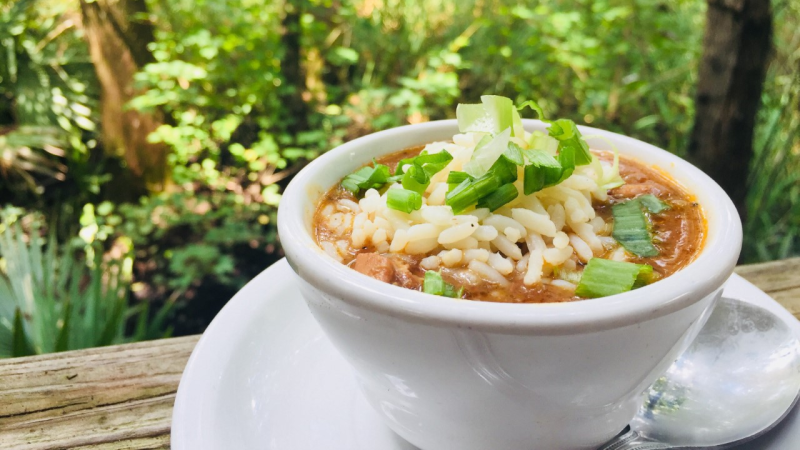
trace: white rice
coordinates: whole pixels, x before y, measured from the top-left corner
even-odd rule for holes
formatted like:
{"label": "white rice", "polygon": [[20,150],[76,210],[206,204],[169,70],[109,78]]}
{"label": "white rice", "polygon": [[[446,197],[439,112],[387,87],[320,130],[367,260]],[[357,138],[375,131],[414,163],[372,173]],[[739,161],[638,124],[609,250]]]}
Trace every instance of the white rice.
{"label": "white rice", "polygon": [[464,252],[464,261],[468,263],[474,260],[479,260],[477,261],[485,262],[489,261],[490,257],[493,254],[487,250],[483,249],[470,249],[465,251]]}
{"label": "white rice", "polygon": [[424,256],[420,264],[426,270],[436,270],[442,267],[466,269],[469,277],[503,286],[516,277],[521,278],[526,286],[542,282],[574,290],[574,284],[550,277],[556,267],[574,271],[578,263],[611,252],[610,259],[627,260],[627,255],[610,236],[611,228],[594,210],[591,199],[606,200],[606,192],[598,186],[598,164],[577,167],[572,175],[562,183],[526,196],[521,192],[513,202],[493,212],[485,208],[467,210],[456,215],[445,203],[448,186],[446,181],[449,171],[460,170],[471,157],[475,145],[481,138],[480,134],[466,133],[453,136],[453,143],[439,142],[428,144],[424,149],[431,153],[447,150],[454,158],[445,169],[434,175],[424,195],[422,209],[408,214],[386,207],[387,194],[369,188],[361,200],[339,199],[335,205],[325,205],[320,212],[327,230],[335,236],[335,243],[323,241],[320,246],[328,254],[340,261],[348,257],[349,248],[373,246],[379,251]]}
{"label": "white rice", "polygon": [[450,249],[452,250],[443,251],[439,253],[439,257],[443,264],[447,267],[455,267],[461,263],[463,256],[462,250],[458,249]]}

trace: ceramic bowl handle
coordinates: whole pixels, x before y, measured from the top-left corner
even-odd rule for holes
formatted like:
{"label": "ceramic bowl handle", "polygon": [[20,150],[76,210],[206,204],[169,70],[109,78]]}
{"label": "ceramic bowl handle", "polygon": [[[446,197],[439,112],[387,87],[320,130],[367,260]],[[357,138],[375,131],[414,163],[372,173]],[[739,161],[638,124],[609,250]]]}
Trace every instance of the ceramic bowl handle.
{"label": "ceramic bowl handle", "polygon": [[669,445],[648,440],[639,435],[637,432],[627,427],[626,430],[609,442],[603,446],[598,450],[652,450],[671,449],[675,447]]}

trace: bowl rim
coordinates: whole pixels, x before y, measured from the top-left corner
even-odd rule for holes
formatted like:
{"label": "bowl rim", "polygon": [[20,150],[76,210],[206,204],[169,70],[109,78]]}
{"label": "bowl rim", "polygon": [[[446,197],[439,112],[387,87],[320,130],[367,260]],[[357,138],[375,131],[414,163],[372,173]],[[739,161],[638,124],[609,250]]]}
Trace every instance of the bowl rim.
{"label": "bowl rim", "polygon": [[[442,120],[398,127],[378,132],[349,141],[323,154],[297,173],[284,192],[278,211],[278,229],[281,243],[291,266],[301,279],[323,293],[347,304],[383,313],[396,318],[424,323],[515,334],[535,332],[550,334],[589,332],[641,323],[688,307],[720,289],[735,267],[741,247],[742,227],[736,208],[720,186],[707,175],[688,162],[662,149],[627,136],[590,127],[578,126],[583,135],[597,135],[609,138],[620,148],[620,154],[641,153],[662,169],[672,168],[666,171],[681,185],[696,185],[703,189],[690,191],[703,207],[708,225],[703,249],[694,261],[671,276],[637,290],[601,298],[561,303],[496,303],[446,298],[387,284],[355,271],[326,254],[315,242],[307,220],[309,203],[313,201],[312,211],[321,194],[327,191],[331,186],[313,192],[320,175],[335,173],[337,181],[371,159],[358,158],[358,150],[384,145],[392,148],[380,154],[388,154],[409,146],[396,147],[400,137],[441,133],[444,139],[458,132],[456,120]],[[523,119],[526,130],[544,129],[547,125],[539,120]]]}

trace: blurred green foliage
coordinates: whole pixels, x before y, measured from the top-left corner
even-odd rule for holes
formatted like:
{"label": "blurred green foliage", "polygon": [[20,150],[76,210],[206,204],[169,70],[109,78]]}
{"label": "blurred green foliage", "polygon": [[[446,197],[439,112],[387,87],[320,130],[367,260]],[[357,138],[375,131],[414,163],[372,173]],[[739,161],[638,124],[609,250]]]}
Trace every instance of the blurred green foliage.
{"label": "blurred green foliage", "polygon": [[747,206],[749,215],[744,228],[743,261],[754,262],[785,258],[800,254],[800,22],[800,2],[788,0],[775,2],[774,39],[775,54],[767,76],[755,139],[755,156],[751,166],[750,187]]}
{"label": "blurred green foliage", "polygon": [[[132,255],[124,254],[113,257],[97,254],[92,258],[86,258],[79,248],[69,245],[59,246],[53,231],[44,238],[40,228],[42,220],[37,214],[23,215],[21,209],[7,208],[2,211],[2,224],[0,228],[0,254],[4,255],[0,263],[0,357],[24,356],[94,347],[167,336],[170,331],[164,332],[166,318],[170,305],[164,306],[151,322],[148,303],[129,306],[128,294],[131,280]],[[136,327],[126,334],[126,327],[129,322]]]}
{"label": "blurred green foliage", "polygon": [[3,56],[0,65],[0,152],[0,173],[4,182],[0,184],[0,197],[6,197],[19,204],[36,204],[45,187],[55,184],[60,185],[47,194],[62,201],[69,197],[86,200],[86,194],[97,194],[106,177],[98,168],[89,151],[97,145],[96,132],[98,127],[97,102],[98,93],[93,66],[79,28],[80,17],[76,0],[20,0],[0,2],[0,42],[3,48]]}
{"label": "blurred green foliage", "polygon": [[[0,60],[0,122],[0,199],[5,203],[43,212],[48,219],[58,216],[57,239],[68,243],[77,235],[86,261],[107,257],[120,245],[131,245],[130,299],[158,305],[183,305],[170,320],[178,334],[201,331],[225,301],[248,280],[281,255],[275,231],[275,210],[287,180],[309,160],[342,142],[373,131],[409,123],[454,117],[455,104],[492,92],[518,100],[537,99],[547,113],[630,135],[683,155],[694,118],[693,96],[704,26],[705,0],[542,0],[534,3],[505,0],[282,0],[147,0],[148,14],[133,19],[153,22],[156,40],[147,46],[154,59],[136,74],[132,89],[139,94],[125,107],[164,116],[163,124],[147,139],[168,145],[167,170],[171,178],[163,192],[152,192],[132,204],[123,202],[103,184],[125,167],[102,149],[98,109],[100,91],[83,34],[78,0],[25,0],[0,3],[0,37],[6,56]],[[757,261],[799,254],[800,93],[800,5],[790,0],[775,0],[775,47],[759,117],[743,260]]]}

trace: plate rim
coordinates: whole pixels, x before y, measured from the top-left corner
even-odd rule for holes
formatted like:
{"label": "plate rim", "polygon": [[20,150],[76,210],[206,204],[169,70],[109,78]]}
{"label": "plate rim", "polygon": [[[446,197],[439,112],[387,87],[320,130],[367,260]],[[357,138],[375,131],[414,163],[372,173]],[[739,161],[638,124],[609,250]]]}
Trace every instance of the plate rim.
{"label": "plate rim", "polygon": [[[261,272],[232,297],[214,318],[193,349],[181,376],[171,417],[170,445],[173,450],[197,450],[193,445],[195,441],[209,441],[201,436],[207,431],[201,425],[202,408],[197,408],[191,397],[199,389],[203,393],[203,387],[197,385],[209,382],[203,378],[203,372],[200,367],[212,361],[218,365],[222,363],[212,355],[221,354],[220,349],[230,348],[231,343],[237,342],[235,335],[243,334],[246,327],[236,330],[237,317],[249,317],[253,311],[261,310],[269,307],[269,303],[277,301],[275,297],[267,293],[260,302],[246,301],[250,297],[259,295],[258,289],[266,283],[270,284],[270,292],[278,292],[280,288],[298,283],[298,279],[290,267],[286,259],[282,258]],[[785,308],[763,291],[739,275],[734,272],[723,286],[723,295],[741,300],[764,308],[775,314],[794,330],[795,334],[800,338],[800,322]],[[724,292],[727,284],[742,284],[761,293],[756,298],[742,297]],[[771,430],[765,434],[771,435]]]}
{"label": "plate rim", "polygon": [[[296,280],[286,258],[282,258],[268,267],[251,280],[228,301],[214,318],[201,336],[194,348],[181,375],[171,417],[170,440],[170,448],[176,450],[196,450],[188,440],[187,436],[199,436],[202,432],[202,426],[192,431],[189,424],[200,415],[201,411],[191,407],[190,392],[194,392],[194,387],[203,380],[194,374],[201,371],[195,366],[201,366],[206,360],[207,354],[214,354],[213,347],[227,347],[221,343],[235,341],[229,334],[226,339],[216,339],[216,335],[229,326],[228,322],[239,315],[246,315],[249,311],[264,308],[269,303],[275,301],[273,296],[266,294],[262,303],[256,302],[247,302],[247,297],[256,293],[259,286],[263,284],[269,278],[272,283],[272,291],[278,291],[277,285],[294,284]],[[273,277],[272,272],[290,271],[292,276],[279,276]]]}

